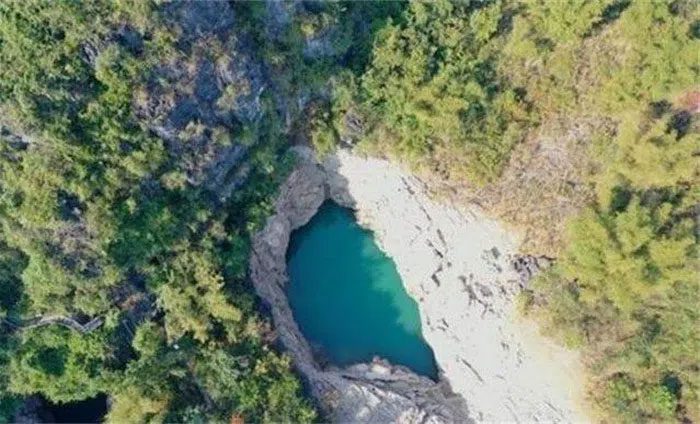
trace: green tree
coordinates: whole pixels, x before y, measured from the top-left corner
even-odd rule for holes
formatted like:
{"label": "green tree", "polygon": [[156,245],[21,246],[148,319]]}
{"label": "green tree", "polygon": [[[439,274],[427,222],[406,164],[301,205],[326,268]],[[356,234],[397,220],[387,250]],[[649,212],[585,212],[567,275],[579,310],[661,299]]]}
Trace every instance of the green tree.
{"label": "green tree", "polygon": [[25,331],[22,335],[22,343],[10,361],[9,370],[10,377],[8,387],[12,392],[25,395],[40,393],[55,401],[66,402],[85,399],[96,395],[103,390],[110,369],[103,367],[110,353],[100,332],[82,336],[71,330],[56,326],[48,326]]}
{"label": "green tree", "polygon": [[[202,421],[227,420],[235,405],[219,403],[201,407],[210,397],[194,375],[195,362],[211,349],[229,349],[252,362],[269,354],[260,348],[262,331],[267,327],[257,316],[250,288],[244,284],[250,234],[270,212],[270,201],[289,161],[278,157],[284,142],[282,123],[270,95],[263,96],[260,124],[246,124],[244,141],[232,138],[226,142],[246,144],[249,174],[229,208],[214,202],[205,188],[192,187],[187,160],[172,152],[150,129],[159,124],[134,113],[137,97],[162,85],[158,72],[176,60],[190,60],[193,53],[173,24],[172,7],[148,1],[47,2],[35,0],[6,2],[0,5],[0,104],[3,113],[0,147],[0,308],[15,318],[32,318],[38,315],[64,315],[76,318],[102,316],[106,322],[97,330],[83,334],[54,325],[0,334],[0,406],[3,419],[8,419],[21,396],[40,393],[55,403],[82,400],[103,391],[115,401],[107,419],[117,422],[159,421],[198,416]],[[289,417],[310,412],[289,369],[281,366],[264,384],[282,383]],[[297,47],[285,53],[289,63],[301,63]],[[257,403],[246,413],[262,418],[264,403]],[[221,46],[215,39],[201,39],[201,46]],[[242,380],[257,378],[250,372],[241,375]],[[245,32],[239,27],[228,43]],[[244,87],[230,85],[233,92]]]}
{"label": "green tree", "polygon": [[601,86],[598,95],[602,103],[611,110],[620,111],[641,104],[663,100],[670,95],[677,95],[679,91],[696,84],[700,77],[700,70],[697,65],[697,52],[700,48],[700,39],[694,38],[690,29],[691,24],[700,17],[700,11],[694,2],[657,2],[633,1],[619,18],[619,24],[613,30],[618,43],[626,47],[622,49],[616,49],[617,55],[602,70]]}
{"label": "green tree", "polygon": [[387,25],[379,34],[370,66],[362,78],[361,93],[371,116],[376,116],[374,135],[370,137],[380,149],[393,152],[415,164],[435,170],[444,177],[457,179],[466,177],[475,182],[485,182],[498,176],[514,145],[522,137],[521,126],[528,118],[525,106],[507,82],[496,75],[493,65],[494,58],[485,46],[500,16],[500,3],[496,2],[472,15],[472,9],[467,3],[440,2],[412,3],[400,23]]}
{"label": "green tree", "polygon": [[[616,138],[611,146],[602,150],[610,157],[606,158],[608,171],[600,174],[596,180],[600,201],[605,204],[611,201],[605,197],[614,192],[613,188],[620,185],[625,185],[643,189],[656,189],[691,184],[699,179],[695,155],[700,144],[700,133],[694,128],[695,124],[687,112],[681,111],[674,114],[666,114],[660,118],[652,119],[636,116],[627,117],[621,124]],[[683,120],[680,130],[673,127],[674,121]]]}
{"label": "green tree", "polygon": [[651,297],[666,297],[676,282],[693,279],[694,273],[687,265],[694,256],[693,246],[695,242],[692,219],[681,219],[671,214],[673,206],[669,201],[653,205],[642,204],[640,198],[635,196],[624,210],[610,214],[597,214],[592,212],[574,221],[571,231],[569,248],[566,252],[562,266],[565,278],[578,278],[582,301],[598,302],[601,297],[607,299],[620,309],[627,312],[644,304]]}
{"label": "green tree", "polygon": [[242,315],[240,310],[230,303],[222,290],[224,283],[223,277],[213,265],[212,258],[207,257],[204,253],[195,251],[186,251],[177,256],[164,271],[164,281],[158,283],[159,304],[166,312],[166,330],[169,340],[173,341],[189,333],[200,342],[205,342],[209,337],[208,332],[212,329],[215,322],[225,326],[228,336],[233,340],[236,336],[237,323],[241,321]]}

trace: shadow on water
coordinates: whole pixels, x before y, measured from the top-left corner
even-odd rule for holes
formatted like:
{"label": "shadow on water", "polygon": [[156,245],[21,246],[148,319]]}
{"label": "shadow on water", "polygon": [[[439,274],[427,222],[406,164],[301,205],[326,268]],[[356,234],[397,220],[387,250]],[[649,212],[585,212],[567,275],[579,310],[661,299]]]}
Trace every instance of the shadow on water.
{"label": "shadow on water", "polygon": [[292,311],[302,331],[312,345],[322,346],[322,354],[335,364],[344,365],[371,361],[374,356],[385,358],[393,363],[406,366],[417,373],[436,379],[438,373],[432,350],[422,337],[420,319],[417,304],[406,292],[393,262],[378,248],[371,232],[360,227],[351,211],[327,201],[307,225],[293,233],[287,255],[288,270],[290,278],[287,290]]}

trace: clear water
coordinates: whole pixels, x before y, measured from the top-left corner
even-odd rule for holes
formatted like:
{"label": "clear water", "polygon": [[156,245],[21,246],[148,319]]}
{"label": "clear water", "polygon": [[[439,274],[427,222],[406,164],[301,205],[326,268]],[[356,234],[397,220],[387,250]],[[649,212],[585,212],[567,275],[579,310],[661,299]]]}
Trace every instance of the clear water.
{"label": "clear water", "polygon": [[331,202],[326,202],[307,225],[293,233],[287,258],[290,281],[288,285],[288,297],[295,318],[305,336],[314,347],[319,348],[333,364],[344,365],[370,361],[375,355],[408,367],[417,373],[436,379],[437,371],[432,350],[422,338],[420,320],[417,304],[406,292],[392,260],[378,248],[371,233],[358,225],[352,212]]}

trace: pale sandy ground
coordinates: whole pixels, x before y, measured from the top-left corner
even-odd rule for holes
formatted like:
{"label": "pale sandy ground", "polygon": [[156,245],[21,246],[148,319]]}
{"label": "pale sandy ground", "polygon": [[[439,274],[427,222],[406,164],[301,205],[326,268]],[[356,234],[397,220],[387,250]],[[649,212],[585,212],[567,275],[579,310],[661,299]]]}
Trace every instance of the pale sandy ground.
{"label": "pale sandy ground", "polygon": [[419,304],[424,337],[434,350],[437,362],[454,390],[465,398],[472,418],[480,422],[590,422],[582,407],[583,375],[578,354],[560,347],[538,334],[534,323],[517,316],[513,300],[519,289],[517,277],[509,265],[509,255],[517,252],[518,238],[506,232],[501,225],[476,209],[461,209],[431,200],[426,185],[389,161],[358,156],[344,150],[324,161],[324,166],[330,177],[331,197],[346,198],[354,204],[360,224],[374,231],[380,245],[394,261],[408,291]]}

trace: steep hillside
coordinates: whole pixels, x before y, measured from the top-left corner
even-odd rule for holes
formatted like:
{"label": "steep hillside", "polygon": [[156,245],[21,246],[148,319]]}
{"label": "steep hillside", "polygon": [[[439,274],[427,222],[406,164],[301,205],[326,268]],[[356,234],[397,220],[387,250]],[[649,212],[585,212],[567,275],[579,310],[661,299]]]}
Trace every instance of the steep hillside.
{"label": "steep hillside", "polygon": [[325,121],[313,135],[316,144],[327,150],[329,141],[358,144],[358,148],[406,163],[433,181],[446,198],[479,205],[525,232],[522,250],[559,260],[522,298],[525,311],[540,318],[547,332],[584,351],[591,375],[589,393],[604,418],[614,421],[700,419],[698,404],[699,375],[696,353],[700,347],[696,306],[700,298],[697,247],[700,68],[700,9],[697,2],[554,1],[520,1],[413,3],[403,15],[379,31],[370,64],[363,74],[346,72],[334,78],[332,102]]}
{"label": "steep hillside", "polygon": [[546,333],[583,352],[589,376],[588,398],[602,421],[700,421],[698,239],[698,157],[700,153],[700,8],[695,1],[568,0],[389,2],[157,2],[133,0],[81,2],[7,1],[0,3],[0,422],[9,421],[28,396],[39,394],[54,402],[71,402],[106,393],[112,401],[108,421],[157,421],[308,422],[317,416],[285,354],[276,349],[275,334],[247,276],[251,238],[273,211],[277,188],[293,167],[290,145],[311,143],[321,156],[340,145],[409,166],[449,201],[477,204],[524,235],[522,251],[556,260],[520,297],[524,313],[538,319]]}

